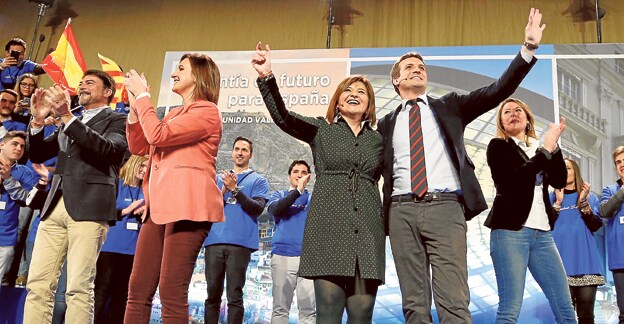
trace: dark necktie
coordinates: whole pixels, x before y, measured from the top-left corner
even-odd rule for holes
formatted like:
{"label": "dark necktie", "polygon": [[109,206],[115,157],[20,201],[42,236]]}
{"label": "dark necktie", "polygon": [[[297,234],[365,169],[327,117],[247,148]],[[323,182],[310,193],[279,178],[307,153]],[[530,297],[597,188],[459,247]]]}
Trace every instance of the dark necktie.
{"label": "dark necktie", "polygon": [[410,139],[411,181],[411,186],[412,192],[418,197],[422,197],[428,190],[428,186],[426,172],[425,154],[424,149],[423,136],[421,124],[421,110],[418,101],[423,101],[420,98],[416,100],[409,100],[406,104],[410,107],[409,114],[409,133]]}

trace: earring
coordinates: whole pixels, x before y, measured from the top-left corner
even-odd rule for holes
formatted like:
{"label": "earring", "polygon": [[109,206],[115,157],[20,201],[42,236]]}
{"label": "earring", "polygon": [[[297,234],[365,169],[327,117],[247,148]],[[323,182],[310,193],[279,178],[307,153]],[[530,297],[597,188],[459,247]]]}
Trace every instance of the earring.
{"label": "earring", "polygon": [[531,126],[528,122],[527,125],[526,130],[529,131],[531,130]]}

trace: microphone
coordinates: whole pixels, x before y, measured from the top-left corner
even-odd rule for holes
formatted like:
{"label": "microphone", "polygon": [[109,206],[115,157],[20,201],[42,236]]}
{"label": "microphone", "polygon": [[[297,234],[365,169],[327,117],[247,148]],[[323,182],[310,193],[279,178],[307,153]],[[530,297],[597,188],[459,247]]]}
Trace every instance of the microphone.
{"label": "microphone", "polygon": [[404,81],[409,80],[409,77],[406,77],[403,79],[398,80],[397,86],[400,85],[401,82]]}
{"label": "microphone", "polygon": [[38,47],[36,52],[34,61],[36,62],[37,60],[38,55],[41,45],[45,39],[45,35],[44,34],[40,34],[39,38],[39,42]]}

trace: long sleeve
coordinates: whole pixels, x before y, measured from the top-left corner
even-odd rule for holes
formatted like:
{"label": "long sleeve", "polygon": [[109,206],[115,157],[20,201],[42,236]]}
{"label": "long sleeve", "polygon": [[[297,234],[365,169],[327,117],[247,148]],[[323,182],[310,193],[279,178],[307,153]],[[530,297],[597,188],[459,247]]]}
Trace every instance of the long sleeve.
{"label": "long sleeve", "polygon": [[600,216],[604,218],[611,218],[615,216],[622,206],[624,202],[624,191],[618,189],[613,195],[608,186],[603,189],[601,202],[600,207]]}
{"label": "long sleeve", "polygon": [[294,203],[301,195],[298,190],[291,190],[286,196],[271,203],[268,207],[268,212],[276,218],[278,218],[287,211],[289,207],[293,205]]}
{"label": "long sleeve", "polygon": [[18,166],[20,169],[13,167],[13,175],[11,178],[4,180],[2,184],[4,188],[7,192],[10,198],[15,201],[18,205],[22,206],[26,205],[28,195],[30,190],[34,187],[37,182],[37,179],[29,169],[23,166]]}
{"label": "long sleeve", "polygon": [[122,156],[127,149],[126,130],[126,116],[121,114],[116,114],[104,133],[100,134],[81,122],[73,122],[68,126],[64,128],[63,132],[74,141],[74,144],[80,146],[81,151],[87,152],[94,158],[108,159],[112,156]]}
{"label": "long sleeve", "polygon": [[258,86],[270,115],[277,126],[285,132],[298,139],[310,143],[314,138],[321,123],[327,123],[324,119],[303,116],[287,110],[280,93],[275,78],[271,75],[269,78],[257,79]]}
{"label": "long sleeve", "polygon": [[256,197],[251,198],[246,195],[242,192],[239,192],[235,197],[237,201],[241,204],[242,209],[248,214],[252,216],[257,217],[261,215],[267,202],[267,199]]}
{"label": "long sleeve", "polygon": [[198,101],[194,102],[187,107],[181,108],[184,112],[172,118],[161,121],[158,117],[148,97],[143,97],[136,101],[135,105],[136,107],[140,126],[143,132],[145,140],[151,145],[158,147],[166,147],[182,145],[197,142],[213,136],[220,136],[221,128],[221,115],[216,107],[213,103],[206,101]]}

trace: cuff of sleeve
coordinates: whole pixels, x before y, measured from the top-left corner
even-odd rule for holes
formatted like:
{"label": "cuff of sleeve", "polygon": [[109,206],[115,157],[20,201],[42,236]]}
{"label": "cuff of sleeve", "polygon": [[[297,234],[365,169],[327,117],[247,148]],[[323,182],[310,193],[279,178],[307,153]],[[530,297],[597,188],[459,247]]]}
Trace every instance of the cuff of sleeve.
{"label": "cuff of sleeve", "polygon": [[521,50],[520,53],[523,59],[528,63],[530,63],[532,61],[533,57],[532,53],[526,52]]}
{"label": "cuff of sleeve", "polygon": [[70,121],[66,123],[65,128],[62,130],[65,131],[76,119],[77,121],[77,117],[75,115]]}
{"label": "cuff of sleeve", "polygon": [[553,155],[557,150],[558,148],[552,153],[545,149],[546,148],[541,147],[537,149],[539,150],[538,151],[543,153],[545,156],[547,160],[551,160]]}
{"label": "cuff of sleeve", "polygon": [[146,97],[151,98],[151,94],[148,92],[143,92],[139,94],[135,97],[135,100],[139,100],[141,98]]}
{"label": "cuff of sleeve", "polygon": [[32,127],[32,123],[31,126],[30,131],[30,135],[36,135],[41,132],[44,128],[45,127],[36,128],[38,127]]}

